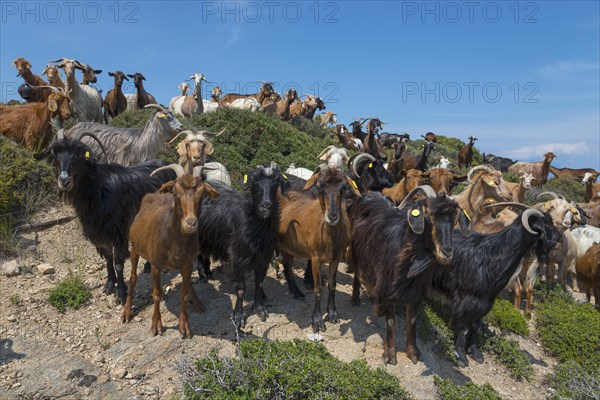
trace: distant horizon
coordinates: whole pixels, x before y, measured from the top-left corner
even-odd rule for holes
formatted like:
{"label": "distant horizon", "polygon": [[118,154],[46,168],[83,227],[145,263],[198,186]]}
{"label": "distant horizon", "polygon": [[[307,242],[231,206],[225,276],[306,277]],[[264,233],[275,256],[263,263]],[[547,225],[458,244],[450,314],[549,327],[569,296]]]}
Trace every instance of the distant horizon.
{"label": "distant horizon", "polygon": [[[141,72],[146,76],[145,86],[164,106],[178,93],[177,86],[195,72],[203,73],[213,84],[203,85],[203,98],[210,98],[210,89],[218,83],[225,92],[256,92],[259,80],[274,81],[278,93],[292,86],[323,98],[329,111],[337,112],[338,122],[348,124],[355,118],[373,116],[385,121],[384,131],[410,134],[415,140],[428,131],[466,141],[471,134],[479,138],[476,145],[479,151],[522,161],[542,161],[544,152],[553,151],[558,157],[551,163],[558,168],[600,168],[600,1],[551,2],[386,2],[382,1],[322,2],[247,1],[101,2],[38,2],[2,1],[1,6],[0,45],[0,101],[21,100],[15,89],[23,82],[10,65],[15,58],[24,57],[32,63],[32,71],[39,75],[50,59],[73,58],[102,70],[96,86],[106,94],[114,83],[108,71]],[[124,92],[133,92],[133,82],[125,82]]]}

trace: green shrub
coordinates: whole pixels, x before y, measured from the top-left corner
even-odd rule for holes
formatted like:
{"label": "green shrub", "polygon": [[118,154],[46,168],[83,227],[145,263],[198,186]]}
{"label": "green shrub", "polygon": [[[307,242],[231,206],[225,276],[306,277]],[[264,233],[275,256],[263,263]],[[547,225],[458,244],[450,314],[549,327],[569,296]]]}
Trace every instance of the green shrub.
{"label": "green shrub", "polygon": [[418,323],[417,325],[420,336],[429,341],[433,341],[435,346],[439,347],[441,351],[449,360],[455,364],[457,363],[457,358],[454,350],[453,333],[446,322],[449,318],[448,311],[436,303],[428,301],[424,304],[422,312],[418,312]]}
{"label": "green shrub", "polygon": [[497,298],[492,309],[484,318],[484,321],[498,328],[503,332],[511,332],[521,336],[528,336],[530,333],[528,321],[522,313],[514,307],[512,303],[506,300]]}
{"label": "green shrub", "polygon": [[49,303],[59,310],[62,314],[66,309],[67,306],[76,309],[80,308],[91,296],[91,292],[84,283],[80,275],[72,273],[69,273],[67,277],[58,283],[54,288],[50,289],[48,299]]}
{"label": "green shrub", "polygon": [[600,369],[593,371],[587,371],[579,364],[573,361],[567,361],[566,363],[557,365],[554,372],[546,377],[546,382],[554,392],[551,398],[557,400],[561,399],[582,400],[597,400],[600,396]]}
{"label": "green shrub", "polygon": [[570,294],[558,284],[551,288],[542,287],[536,293],[537,303],[535,312],[536,316],[536,326],[545,350],[554,356],[561,362],[573,361],[578,363],[589,371],[596,371],[600,366],[600,314],[591,303],[577,304]]}
{"label": "green shrub", "polygon": [[585,191],[585,186],[580,183],[573,180],[568,179],[564,179],[552,178],[547,181],[546,185],[544,185],[543,191],[552,191],[557,193],[557,194],[565,196],[566,199],[573,202],[583,202],[584,195]]}
{"label": "green shrub", "polygon": [[515,340],[496,335],[488,329],[484,328],[483,348],[495,355],[500,362],[506,367],[511,377],[518,380],[522,379],[531,380],[534,372],[530,361],[526,354],[521,351],[518,342]]}
{"label": "green shrub", "polygon": [[[139,110],[124,112],[113,118],[111,124],[117,127],[128,128],[140,128],[144,127],[147,122],[154,111],[153,109],[142,109],[144,110]],[[183,122],[183,118],[179,118],[180,121]]]}
{"label": "green shrub", "polygon": [[35,212],[57,200],[53,169],[48,163],[36,161],[30,153],[11,140],[0,136],[0,188],[0,250],[8,250],[8,243],[12,235],[12,231],[15,226],[24,222]]}
{"label": "green shrub", "polygon": [[501,398],[491,385],[487,383],[483,385],[479,385],[469,382],[463,385],[458,385],[449,379],[443,379],[436,374],[434,377],[434,382],[437,387],[437,391],[438,395],[441,400],[501,400]]}
{"label": "green shrub", "polygon": [[349,363],[339,361],[329,353],[323,344],[297,340],[286,342],[269,342],[259,339],[248,339],[240,343],[240,358],[219,357],[217,349],[213,349],[208,356],[197,361],[185,384],[185,397],[191,399],[312,399],[316,398],[329,399],[406,399],[413,398],[399,384],[398,380],[381,368],[373,370],[369,368],[364,360],[355,360]]}

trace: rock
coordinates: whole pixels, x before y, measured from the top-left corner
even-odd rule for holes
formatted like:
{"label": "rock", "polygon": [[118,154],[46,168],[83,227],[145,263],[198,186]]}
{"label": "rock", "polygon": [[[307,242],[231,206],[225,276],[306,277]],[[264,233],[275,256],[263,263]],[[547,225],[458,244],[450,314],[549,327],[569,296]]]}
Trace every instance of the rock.
{"label": "rock", "polygon": [[113,377],[117,379],[121,379],[125,377],[127,375],[127,371],[126,369],[121,367],[117,367],[114,371],[113,373]]}
{"label": "rock", "polygon": [[94,277],[90,277],[85,281],[85,285],[91,290],[96,289],[102,286],[102,283],[98,278]]}
{"label": "rock", "polygon": [[10,322],[16,322],[17,320],[16,316],[12,315],[11,315],[6,319]]}
{"label": "rock", "polygon": [[54,267],[51,265],[47,263],[44,263],[37,266],[37,271],[42,275],[48,275],[53,274],[56,272]]}
{"label": "rock", "polygon": [[20,263],[16,260],[11,260],[13,261],[4,262],[6,263],[2,264],[1,270],[2,274],[8,277],[18,276],[21,272],[21,267]]}

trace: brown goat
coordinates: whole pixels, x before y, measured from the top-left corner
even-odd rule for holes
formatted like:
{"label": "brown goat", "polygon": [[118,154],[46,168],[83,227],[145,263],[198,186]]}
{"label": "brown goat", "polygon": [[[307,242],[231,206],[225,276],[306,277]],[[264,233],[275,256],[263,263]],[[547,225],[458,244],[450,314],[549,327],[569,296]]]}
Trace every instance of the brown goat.
{"label": "brown goat", "polygon": [[136,72],[136,73],[127,75],[128,77],[133,79],[136,90],[136,94],[127,94],[126,97],[128,100],[128,105],[127,110],[129,111],[139,109],[143,109],[146,105],[151,104],[158,104],[154,96],[146,91],[143,83],[146,79],[144,75],[140,73]]}
{"label": "brown goat", "polygon": [[395,182],[399,182],[402,178],[401,171],[404,170],[416,169],[418,164],[418,160],[406,151],[406,143],[409,139],[402,139],[401,141],[397,141],[392,144],[392,149],[393,151],[391,160],[388,163],[387,170],[392,176]]}
{"label": "brown goat", "polygon": [[225,106],[231,104],[234,100],[249,98],[255,98],[262,105],[264,100],[271,96],[274,92],[275,93],[271,82],[262,82],[263,84],[261,87],[259,92],[254,94],[243,94],[231,93],[223,95],[219,100],[219,106]]}
{"label": "brown goat", "polygon": [[579,227],[571,231],[574,238],[577,244],[577,256],[576,265],[577,279],[580,290],[585,291],[588,301],[590,300],[592,291],[595,298],[595,307],[600,312],[600,228],[588,226],[583,227]]}
{"label": "brown goat", "polygon": [[118,70],[114,72],[108,72],[108,75],[114,77],[114,89],[109,90],[103,102],[104,108],[105,121],[108,121],[109,116],[113,118],[122,113],[127,109],[127,100],[122,90],[123,80],[129,80],[125,74],[121,71]]}
{"label": "brown goat", "polygon": [[62,92],[51,93],[45,103],[31,103],[22,105],[4,106],[0,106],[0,133],[24,145],[29,151],[44,149],[50,141],[52,136],[52,125],[58,129],[62,128],[64,120],[70,119],[71,115],[69,104],[69,100],[66,94]]}
{"label": "brown goat", "polygon": [[469,143],[463,148],[458,152],[458,164],[457,164],[459,168],[470,168],[471,166],[473,155],[473,147],[476,140],[479,140],[475,137],[471,136],[469,138]]}
{"label": "brown goat", "polygon": [[521,173],[520,176],[520,183],[505,182],[505,186],[508,192],[510,192],[512,196],[512,201],[523,203],[525,198],[526,191],[530,189],[535,179],[533,175],[529,173]]}
{"label": "brown goat", "polygon": [[385,188],[382,190],[382,194],[390,198],[395,205],[399,205],[408,193],[417,187],[425,183],[425,178],[422,171],[414,169],[407,170],[409,171],[404,170],[400,173],[401,179],[400,181],[390,188]]}
{"label": "brown goat", "polygon": [[343,147],[349,150],[360,151],[362,147],[362,142],[356,138],[348,131],[347,127],[343,124],[338,124],[335,128],[334,132],[338,138]]}
{"label": "brown goat", "polygon": [[319,121],[322,128],[327,128],[328,124],[334,125],[337,121],[336,116],[337,114],[333,112],[329,111],[324,114],[320,115],[320,121]]}
{"label": "brown goat", "polygon": [[580,183],[584,178],[586,173],[589,173],[593,175],[598,176],[599,172],[591,168],[574,169],[568,168],[556,168],[551,165],[549,167],[549,172],[553,174],[557,178],[569,180],[574,180]]}
{"label": "brown goat", "polygon": [[93,69],[90,65],[86,64],[81,64],[82,78],[81,86],[82,85],[86,86],[91,83],[95,83],[97,82],[97,78],[96,74],[98,74],[102,73],[102,70],[97,70]]}
{"label": "brown goat", "polygon": [[51,64],[47,64],[47,65],[41,75],[45,75],[49,78],[48,79],[50,85],[58,88],[65,89],[65,85],[61,78],[60,77],[60,71],[56,66]]}
{"label": "brown goat", "polygon": [[180,142],[177,147],[177,151],[179,155],[179,165],[181,165],[186,173],[190,174],[195,167],[202,166],[206,163],[206,157],[213,153],[213,146],[208,139],[208,135],[214,136],[216,137],[222,134],[226,128],[216,134],[208,131],[198,131],[195,133],[189,130],[182,131],[168,143],[172,143],[178,139],[182,135],[186,135],[185,139]]}
{"label": "brown goat", "polygon": [[433,168],[422,173],[422,175],[426,184],[430,185],[436,193],[442,193],[450,195],[452,190],[455,185],[466,180],[468,176],[458,176],[453,173],[445,168]]}
{"label": "brown goat", "polygon": [[266,106],[263,106],[263,110],[269,113],[276,114],[280,119],[285,120],[289,119],[289,114],[290,106],[294,101],[298,99],[297,93],[294,88],[290,88],[282,99],[274,101]]}
{"label": "brown goat", "polygon": [[600,183],[595,183],[596,179],[598,175],[587,172],[584,176],[581,181],[584,186],[585,184],[584,201],[589,202],[597,202],[600,198]]}
{"label": "brown goat", "polygon": [[162,268],[180,272],[183,279],[181,290],[181,307],[179,319],[179,332],[182,338],[191,337],[191,331],[189,326],[187,305],[190,297],[197,311],[204,311],[204,306],[198,298],[191,284],[192,263],[199,254],[198,229],[198,216],[201,211],[202,197],[209,196],[214,199],[220,195],[209,183],[203,183],[200,177],[202,167],[194,168],[193,175],[185,174],[183,168],[175,163],[158,169],[153,172],[170,168],[177,172],[177,179],[164,184],[157,193],[148,194],[144,197],[139,211],[130,228],[129,237],[132,244],[131,253],[131,270],[130,287],[121,320],[128,323],[131,319],[132,300],[137,279],[137,266],[140,255],[152,264],[152,274],[154,309],[151,331],[154,336],[162,333],[162,323],[160,311],[160,303],[162,296],[160,277]]}
{"label": "brown goat", "polygon": [[335,304],[336,275],[339,262],[349,244],[350,234],[350,222],[345,208],[342,203],[342,195],[349,187],[356,197],[361,195],[352,180],[336,167],[322,164],[304,186],[305,192],[316,186],[317,196],[306,193],[291,191],[287,195],[277,194],[280,212],[280,216],[277,232],[277,248],[282,254],[286,276],[291,276],[291,266],[295,257],[311,261],[312,265],[314,305],[312,316],[312,327],[315,334],[326,329],[320,309],[321,289],[320,268],[323,263],[329,263],[327,320],[332,323],[337,323],[339,319]]}
{"label": "brown goat", "polygon": [[387,155],[382,149],[380,145],[375,136],[382,127],[383,122],[376,118],[371,118],[367,124],[367,129],[368,133],[363,144],[363,152],[367,153],[377,159],[387,160]]}
{"label": "brown goat", "polygon": [[528,173],[532,173],[535,179],[536,186],[542,186],[546,184],[548,177],[549,170],[550,164],[557,156],[551,152],[547,152],[544,156],[544,160],[540,162],[517,162],[513,164],[508,168],[508,172],[515,174]]}
{"label": "brown goat", "polygon": [[37,90],[31,87],[48,86],[48,83],[42,79],[39,75],[31,73],[31,63],[24,58],[20,57],[11,62],[11,66],[15,66],[18,72],[17,76],[21,76],[29,86],[23,92],[19,89],[19,93],[27,102],[45,102],[52,91],[46,90]]}

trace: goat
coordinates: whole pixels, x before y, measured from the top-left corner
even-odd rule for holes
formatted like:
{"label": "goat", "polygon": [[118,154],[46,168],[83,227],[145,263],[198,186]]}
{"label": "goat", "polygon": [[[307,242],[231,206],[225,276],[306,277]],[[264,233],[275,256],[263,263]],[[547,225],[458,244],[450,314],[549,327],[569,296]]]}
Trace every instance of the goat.
{"label": "goat", "polygon": [[520,182],[519,183],[507,182],[504,183],[507,191],[511,193],[512,197],[512,201],[523,203],[525,199],[525,194],[527,190],[531,189],[533,182],[535,179],[533,175],[529,173],[521,173],[519,178]]}
{"label": "goat", "polygon": [[305,192],[316,186],[317,197],[294,191],[288,192],[287,196],[278,193],[277,199],[279,206],[279,222],[277,230],[277,250],[282,253],[285,276],[291,289],[295,284],[290,267],[294,257],[310,260],[312,266],[314,306],[312,316],[313,333],[318,334],[319,330],[326,330],[320,310],[320,268],[322,263],[329,263],[327,320],[333,323],[340,322],[335,303],[336,274],[339,262],[349,243],[350,225],[346,209],[342,204],[342,193],[349,188],[357,197],[361,194],[349,178],[338,167],[322,164],[315,171],[304,187]]}
{"label": "goat", "polygon": [[444,193],[449,195],[452,191],[452,190],[458,183],[463,182],[467,179],[467,176],[459,176],[453,173],[445,168],[433,168],[429,170],[422,173],[422,175],[428,185],[432,186],[436,193]]}
{"label": "goat", "polygon": [[56,66],[49,64],[47,64],[47,65],[44,70],[43,69],[42,75],[46,75],[48,79],[50,85],[64,90],[65,89],[65,85],[61,78],[60,77],[60,71]]}
{"label": "goat", "polygon": [[109,118],[113,118],[122,113],[127,109],[127,100],[122,91],[123,80],[129,80],[125,74],[121,71],[118,70],[114,72],[108,72],[108,76],[114,77],[114,89],[109,90],[103,102],[104,108],[104,114],[105,122],[108,122]]}
{"label": "goat", "polygon": [[290,105],[289,116],[290,119],[296,117],[302,116],[308,119],[312,120],[317,109],[322,110],[326,108],[325,104],[321,98],[310,95],[302,95],[306,97],[303,103],[299,101]]}
{"label": "goat", "polygon": [[181,112],[184,117],[189,118],[194,115],[202,114],[204,111],[204,105],[202,97],[202,81],[207,81],[204,75],[198,73],[194,73],[188,80],[194,80],[194,90],[192,96],[186,96],[181,99],[182,103],[180,107],[181,108]]}
{"label": "goat", "polygon": [[[291,163],[287,169],[286,169],[285,173],[300,178],[304,181],[308,180],[313,175],[313,171],[310,170],[306,168],[300,167],[296,167],[294,163]],[[301,183],[304,185],[305,182]]]}
{"label": "goat", "polygon": [[363,142],[365,141],[367,134],[366,132],[362,131],[362,127],[365,121],[369,119],[370,118],[362,118],[358,120],[355,119],[353,122],[349,124],[352,129],[352,133],[355,137]]}
{"label": "goat", "polygon": [[[108,279],[104,287],[104,293],[112,293],[116,287],[121,304],[125,303],[127,289],[123,277],[124,260],[128,255],[128,236],[129,228],[137,213],[142,199],[145,194],[156,191],[161,185],[172,178],[172,174],[164,172],[155,177],[150,177],[150,173],[157,168],[166,164],[164,161],[155,160],[137,165],[126,167],[116,164],[104,164],[96,162],[92,149],[78,139],[62,138],[52,142],[47,150],[33,156],[39,160],[51,156],[56,162],[57,187],[68,203],[72,204],[82,226],[84,236],[91,242],[106,261]],[[98,140],[93,134],[85,133],[79,137],[86,135]]]}
{"label": "goat", "polygon": [[[554,237],[552,233],[553,227],[550,217],[537,210],[521,205],[525,209],[520,217],[505,229],[495,234],[482,234],[474,232],[466,237],[457,232],[453,232],[453,257],[449,266],[438,265],[433,269],[432,289],[450,302],[452,316],[449,324],[456,334],[455,348],[461,368],[469,365],[465,354],[469,352],[474,360],[479,363],[483,363],[483,357],[477,345],[477,336],[482,324],[481,320],[492,308],[495,298],[507,284],[517,269],[524,254],[533,248],[541,252],[549,248],[544,242]],[[508,203],[513,206],[518,203]]]}
{"label": "goat", "polygon": [[576,203],[576,207],[584,214],[587,219],[587,224],[596,227],[600,227],[600,202],[593,202],[591,203]]}
{"label": "goat", "polygon": [[508,168],[516,162],[508,158],[496,156],[492,154],[486,155],[484,152],[482,156],[483,158],[483,164],[488,164],[498,170],[502,172],[508,172]]}
{"label": "goat", "polygon": [[458,152],[458,168],[470,168],[472,163],[473,153],[473,147],[476,140],[479,140],[475,137],[470,135],[469,139],[469,143],[463,148]]}
{"label": "goat", "polygon": [[221,107],[229,105],[236,100],[244,99],[253,98],[259,102],[261,107],[264,100],[270,97],[274,92],[274,90],[271,82],[262,82],[263,84],[260,89],[259,93],[242,95],[233,93],[224,95],[219,99],[219,104]]}
{"label": "goat", "polygon": [[399,135],[394,133],[380,132],[377,140],[382,148],[387,147],[391,149],[394,143],[399,143],[406,139],[406,141],[410,140],[409,134],[405,133]]}
{"label": "goat", "polygon": [[583,179],[582,177],[581,183],[585,186],[584,201],[589,203],[596,200],[600,199],[600,183],[595,183],[597,178],[598,174],[594,174],[589,172],[585,172]]}
{"label": "goat", "polygon": [[414,189],[424,184],[426,180],[423,176],[423,172],[415,169],[411,169],[407,171],[405,169],[399,176],[401,180],[389,188],[385,188],[381,191],[383,195],[387,196],[392,203],[398,206],[406,196]]}
{"label": "goat", "polygon": [[[78,123],[63,133],[67,137],[74,137],[84,132],[94,133],[102,142],[106,146],[108,159],[100,156],[99,160],[105,162],[109,161],[123,165],[137,164],[156,157],[163,144],[184,128],[171,112],[162,106],[154,104],[149,104],[144,108],[154,108],[155,110],[143,128],[120,128],[108,125],[91,123]],[[90,141],[85,142],[95,151],[98,147]]]}
{"label": "goat", "polygon": [[262,284],[274,251],[274,239],[279,211],[276,196],[279,187],[285,192],[285,181],[276,164],[272,161],[270,166],[266,168],[260,165],[244,177],[243,187],[250,192],[245,195],[215,181],[213,185],[220,195],[217,199],[205,199],[202,203],[203,211],[199,218],[198,227],[200,233],[200,253],[203,258],[214,257],[232,266],[237,298],[233,313],[236,327],[243,328],[246,324],[246,318],[243,311],[243,302],[246,286],[244,275],[246,270],[253,269],[255,274],[255,286],[254,303],[256,311],[262,319],[267,318],[268,314],[265,305]]}
{"label": "goat", "polygon": [[360,193],[364,194],[369,191],[380,191],[386,188],[393,186],[393,179],[389,172],[384,168],[382,160],[378,160],[369,154],[365,153],[357,153],[348,160],[349,167],[351,171],[350,177],[356,184]]}
{"label": "goat", "polygon": [[392,143],[392,157],[388,164],[386,168],[389,172],[393,178],[395,182],[399,182],[403,177],[401,171],[404,170],[406,171],[417,168],[418,160],[406,152],[406,143],[408,139],[404,138],[399,141]]}
{"label": "goat", "polygon": [[100,74],[103,70],[97,70],[93,69],[90,65],[86,64],[81,64],[82,68],[81,70],[82,72],[82,80],[81,85],[86,86],[90,84],[91,83],[95,83],[97,82],[97,78],[96,74]]}
{"label": "goat", "polygon": [[71,111],[75,119],[80,122],[87,121],[102,123],[104,119],[102,108],[103,101],[101,96],[97,89],[87,85],[80,85],[75,78],[75,69],[83,70],[87,67],[75,60],[62,58],[49,62],[59,63],[56,67],[64,70],[66,79],[65,90],[70,100],[70,105]]}
{"label": "goat", "polygon": [[158,104],[155,98],[149,93],[145,89],[143,83],[146,79],[144,75],[140,73],[136,72],[135,74],[128,74],[127,76],[133,79],[136,90],[136,93],[131,93],[125,94],[127,101],[127,107],[126,111],[132,111],[142,109],[150,104]]}
{"label": "goat", "polygon": [[[185,97],[187,95],[187,91],[191,88],[190,87],[186,82],[182,82],[178,87],[178,90],[181,92],[180,95],[172,97],[169,104],[169,109],[170,111],[174,111],[174,106],[180,99]],[[181,112],[177,112],[176,114],[181,114]]]}
{"label": "goat", "polygon": [[381,129],[383,123],[377,118],[371,118],[367,124],[367,129],[368,133],[363,143],[363,147],[362,151],[369,154],[377,159],[387,160],[387,155],[382,149],[377,140],[375,136],[379,129]]}
{"label": "goat", "polygon": [[423,147],[423,151],[421,156],[416,167],[416,169],[418,169],[422,171],[426,171],[427,169],[427,161],[429,156],[433,150],[434,146],[434,142],[432,141],[427,141],[421,146]]}
{"label": "goat", "polygon": [[18,72],[17,77],[22,77],[25,81],[26,85],[22,85],[17,89],[22,98],[29,102],[45,102],[47,98],[52,92],[45,90],[36,90],[31,87],[48,86],[48,83],[39,76],[31,72],[31,63],[24,58],[20,57],[14,60],[11,64],[11,66],[15,66]]}
{"label": "goat", "polygon": [[576,267],[577,279],[580,290],[585,290],[588,302],[590,301],[591,295],[590,291],[592,291],[595,299],[595,307],[600,312],[600,228],[589,226],[575,228],[571,232],[576,242],[577,252]]}
{"label": "goat", "polygon": [[443,168],[448,169],[448,168],[450,165],[451,164],[449,159],[444,156],[441,156],[438,163],[434,168]]}
{"label": "goat", "polygon": [[[437,196],[430,186],[418,186],[409,193],[405,201],[397,208],[391,205],[382,195],[375,193],[369,194],[356,201],[352,206],[350,217],[352,223],[351,238],[351,257],[355,273],[353,283],[352,304],[358,307],[361,282],[365,285],[370,296],[374,298],[376,315],[385,317],[386,332],[383,356],[384,363],[397,364],[394,341],[396,305],[399,304],[405,307],[407,336],[406,353],[414,364],[419,360],[420,352],[416,343],[416,316],[418,307],[431,280],[432,268],[428,268],[434,259],[445,266],[438,267],[444,269],[453,259],[453,246],[452,227],[460,220],[460,226],[464,233],[468,234],[466,221],[460,216],[458,204],[444,195]],[[427,198],[405,207],[415,194],[423,191]]]}
{"label": "goat", "polygon": [[327,128],[329,124],[333,125],[337,123],[336,113],[329,111],[320,116],[319,122],[322,128]]}
{"label": "goat", "polygon": [[349,159],[348,155],[346,150],[342,148],[338,148],[333,145],[330,145],[319,154],[318,159],[325,162],[329,165],[336,167],[343,171],[346,164]]}
{"label": "goat", "polygon": [[128,323],[131,319],[132,300],[137,280],[137,266],[140,256],[151,263],[154,307],[151,329],[152,335],[162,334],[162,322],[160,312],[160,302],[162,295],[160,277],[162,268],[178,271],[182,274],[181,303],[179,322],[179,332],[182,338],[191,337],[191,332],[188,320],[188,301],[191,297],[197,311],[204,311],[204,305],[197,297],[191,283],[192,263],[199,254],[198,229],[198,216],[201,212],[201,200],[205,197],[216,198],[220,194],[208,183],[203,183],[200,176],[202,167],[195,167],[192,174],[186,174],[179,164],[173,164],[156,169],[152,174],[164,169],[173,169],[177,175],[177,180],[163,184],[158,193],[150,193],[143,197],[140,209],[130,227],[129,238],[132,244],[131,253],[131,271],[130,286],[121,320]]}
{"label": "goat", "polygon": [[274,101],[267,105],[262,106],[263,111],[273,114],[277,115],[281,120],[287,120],[289,117],[290,104],[294,101],[298,99],[296,89],[290,88],[282,99]]}
{"label": "goat", "polygon": [[557,178],[569,180],[574,180],[580,182],[585,178],[586,174],[594,175],[596,178],[599,174],[599,172],[591,168],[574,169],[568,168],[556,168],[551,165],[549,167],[549,172],[553,174]]}
{"label": "goat", "polygon": [[71,113],[69,105],[69,99],[66,94],[55,88],[56,92],[51,94],[44,103],[36,102],[20,105],[4,106],[0,104],[0,134],[24,144],[27,149],[31,151],[43,149],[48,145],[52,136],[52,128],[61,129],[64,121],[71,117]]}
{"label": "goat", "polygon": [[349,150],[359,151],[363,148],[363,144],[361,140],[356,138],[351,134],[348,131],[347,127],[343,124],[339,124],[335,127],[334,131],[340,142],[343,147]]}
{"label": "goat", "polygon": [[557,157],[553,152],[547,152],[544,156],[544,161],[538,162],[517,162],[512,165],[508,168],[508,172],[515,174],[525,173],[529,173],[533,174],[537,186],[542,186],[546,184],[548,177],[549,170],[550,164],[553,159]]}

